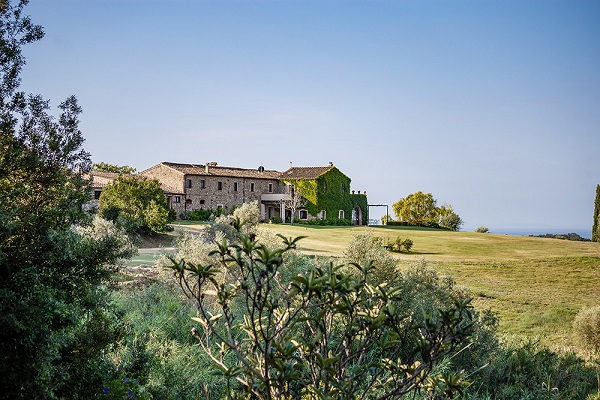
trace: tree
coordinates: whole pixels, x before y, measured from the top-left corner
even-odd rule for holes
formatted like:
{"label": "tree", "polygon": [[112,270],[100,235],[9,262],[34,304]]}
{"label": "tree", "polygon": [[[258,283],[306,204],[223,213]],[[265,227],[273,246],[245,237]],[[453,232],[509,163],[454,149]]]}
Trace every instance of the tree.
{"label": "tree", "polygon": [[293,225],[297,210],[305,206],[306,202],[305,200],[297,190],[294,190],[294,187],[290,185],[289,187],[290,189],[289,197],[281,200],[281,206],[285,209],[290,209],[291,213],[290,224]]}
{"label": "tree", "polygon": [[461,226],[463,225],[463,221],[453,209],[451,205],[443,205],[438,209],[439,219],[439,226],[446,229],[453,231],[459,231]]}
{"label": "tree", "polygon": [[409,225],[439,227],[455,231],[459,230],[463,223],[462,219],[460,218],[451,205],[447,205],[437,206],[437,200],[433,198],[432,194],[419,191],[409,195],[405,198],[402,198],[397,202],[392,205],[395,215],[402,221],[406,221]]}
{"label": "tree", "polygon": [[33,24],[23,11],[27,1],[22,0],[14,4],[9,1],[0,1],[0,327],[0,376],[1,398],[60,398],[84,396],[101,384],[99,356],[112,338],[106,317],[106,299],[101,283],[107,283],[120,261],[131,254],[130,247],[124,246],[123,237],[106,231],[98,232],[81,206],[89,200],[90,186],[80,172],[90,170],[90,155],[81,148],[84,140],[78,126],[81,110],[74,95],[59,105],[60,114],[58,120],[49,114],[49,102],[40,97],[18,92],[20,71],[25,62],[20,48],[43,37],[42,27]]}
{"label": "tree", "polygon": [[102,162],[92,164],[92,171],[101,172],[115,173],[122,174],[132,174],[136,172],[135,168],[128,166],[123,166],[115,165]]}
{"label": "tree", "polygon": [[158,179],[150,180],[145,177],[134,176],[128,177],[120,176],[105,187],[100,195],[98,212],[105,218],[116,221],[124,226],[131,233],[156,233],[168,230],[168,224],[174,220],[173,212],[168,205]]}
{"label": "tree", "polygon": [[[244,391],[260,399],[330,398],[343,399],[368,398],[377,399],[396,398],[424,387],[444,387],[448,395],[463,387],[459,374],[445,374],[437,379],[430,375],[433,367],[468,337],[472,326],[469,299],[457,300],[421,317],[419,322],[401,308],[400,286],[369,284],[369,276],[373,270],[371,264],[346,266],[333,264],[312,265],[292,278],[290,282],[280,280],[280,271],[285,271],[284,255],[295,247],[299,239],[283,239],[282,247],[271,250],[250,237],[243,235],[238,243],[221,242],[214,253],[219,259],[218,263],[199,264],[173,258],[171,268],[183,291],[196,302],[200,314],[194,318],[200,325],[191,332],[227,381],[229,393]],[[356,269],[356,273],[349,273],[348,268]],[[238,220],[234,227],[241,228]]]}
{"label": "tree", "polygon": [[596,195],[594,211],[594,218],[592,230],[592,242],[600,242],[600,185],[598,185],[596,189]]}
{"label": "tree", "polygon": [[409,195],[405,198],[401,198],[398,202],[394,203],[392,207],[396,215],[401,221],[405,221],[410,224],[419,225],[424,225],[433,223],[437,223],[439,215],[436,205],[436,201],[430,192],[426,194],[420,191]]}

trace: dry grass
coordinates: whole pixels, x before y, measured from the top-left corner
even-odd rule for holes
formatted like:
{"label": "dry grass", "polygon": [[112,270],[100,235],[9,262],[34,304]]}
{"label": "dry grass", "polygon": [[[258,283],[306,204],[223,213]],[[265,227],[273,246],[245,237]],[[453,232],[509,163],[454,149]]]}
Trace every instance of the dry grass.
{"label": "dry grass", "polygon": [[271,229],[286,236],[305,235],[309,237],[300,242],[300,250],[306,253],[339,256],[354,235],[368,229],[375,235],[391,240],[397,237],[409,238],[415,242],[411,253],[397,255],[403,265],[423,257],[441,271],[453,276],[459,284],[470,289],[474,296],[474,305],[479,309],[490,308],[499,314],[501,332],[524,336],[539,337],[544,343],[559,347],[574,345],[571,330],[571,324],[574,317],[581,308],[600,304],[600,243],[576,242],[554,239],[465,232],[453,232],[425,229],[388,228],[384,227],[361,228],[355,227],[331,228],[279,225],[272,225]]}
{"label": "dry grass", "polygon": [[[499,314],[501,332],[519,335],[539,337],[544,343],[561,347],[573,345],[571,326],[574,316],[581,308],[600,304],[600,243],[574,242],[564,240],[467,232],[453,232],[430,229],[413,229],[401,227],[322,227],[299,225],[264,224],[263,228],[270,229],[287,237],[308,236],[299,243],[299,251],[313,255],[339,257],[355,235],[368,230],[386,240],[393,240],[397,237],[410,238],[414,243],[411,254],[393,254],[399,258],[401,266],[423,257],[440,271],[452,275],[459,284],[471,290],[474,296],[474,305],[479,309],[490,308]],[[188,221],[177,224],[175,234],[179,230],[199,232],[204,226]],[[152,254],[142,254],[131,264],[138,265],[151,261]]]}

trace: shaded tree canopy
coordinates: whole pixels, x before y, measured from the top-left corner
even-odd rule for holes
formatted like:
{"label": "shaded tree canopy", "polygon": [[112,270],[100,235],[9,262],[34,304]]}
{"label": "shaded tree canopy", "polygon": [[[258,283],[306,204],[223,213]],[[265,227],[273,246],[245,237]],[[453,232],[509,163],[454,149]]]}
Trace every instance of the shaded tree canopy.
{"label": "shaded tree canopy", "polygon": [[115,221],[123,225],[131,233],[154,233],[163,232],[168,229],[168,224],[174,220],[173,212],[168,205],[158,179],[150,180],[145,177],[134,176],[128,177],[120,176],[104,188],[99,200],[99,212],[104,218]]}
{"label": "shaded tree canopy", "polygon": [[[90,392],[90,386],[98,385],[98,372],[91,367],[111,336],[103,334],[102,309],[104,304],[99,284],[107,281],[115,270],[115,265],[132,251],[124,245],[122,236],[98,234],[82,207],[90,198],[89,182],[80,173],[91,168],[90,156],[82,147],[84,141],[79,125],[80,106],[73,95],[60,104],[58,118],[50,115],[50,103],[39,95],[28,95],[18,91],[20,81],[19,74],[25,63],[21,48],[44,37],[42,27],[34,24],[23,12],[27,1],[0,1],[0,327],[0,376],[1,398],[64,398]],[[93,324],[101,340],[91,340],[88,334]]]}
{"label": "shaded tree canopy", "polygon": [[136,172],[135,168],[128,166],[123,166],[115,165],[102,162],[92,164],[92,171],[100,172],[104,172],[124,174],[132,174]]}

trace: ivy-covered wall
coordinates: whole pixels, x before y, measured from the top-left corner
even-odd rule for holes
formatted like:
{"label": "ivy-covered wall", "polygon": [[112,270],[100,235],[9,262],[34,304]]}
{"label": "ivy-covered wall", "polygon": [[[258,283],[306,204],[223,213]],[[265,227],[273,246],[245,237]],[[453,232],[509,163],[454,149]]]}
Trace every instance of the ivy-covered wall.
{"label": "ivy-covered wall", "polygon": [[351,194],[350,184],[351,179],[338,170],[335,166],[314,179],[284,179],[284,183],[293,185],[296,191],[298,191],[306,201],[305,209],[313,216],[317,217],[323,209],[326,213],[326,218],[338,218],[340,209],[344,211],[344,219],[351,220],[352,216],[352,210],[356,207],[360,207],[362,214],[362,223],[366,226],[368,219],[368,208],[366,195]]}

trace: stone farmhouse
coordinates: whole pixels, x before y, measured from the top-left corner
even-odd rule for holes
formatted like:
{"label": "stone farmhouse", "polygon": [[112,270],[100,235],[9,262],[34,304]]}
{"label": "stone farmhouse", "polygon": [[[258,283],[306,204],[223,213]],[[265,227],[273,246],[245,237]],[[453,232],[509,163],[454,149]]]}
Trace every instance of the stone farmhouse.
{"label": "stone farmhouse", "polygon": [[[188,164],[168,162],[163,162],[139,173],[140,176],[158,180],[165,194],[167,202],[180,218],[189,212],[200,209],[221,209],[227,213],[245,203],[257,201],[264,221],[276,217],[287,220],[291,217],[291,209],[285,206],[285,201],[290,199],[292,194],[299,193],[304,200],[304,205],[296,210],[294,217],[304,220],[334,218],[347,219],[358,225],[366,225],[368,220],[368,208],[366,194],[355,193],[350,190],[350,178],[343,174],[332,164],[322,167],[292,167],[284,172],[266,169],[262,166],[256,169],[249,169],[221,166],[214,162],[202,164]],[[102,186],[116,178],[117,174],[110,174],[93,172],[95,198],[99,198]]]}

